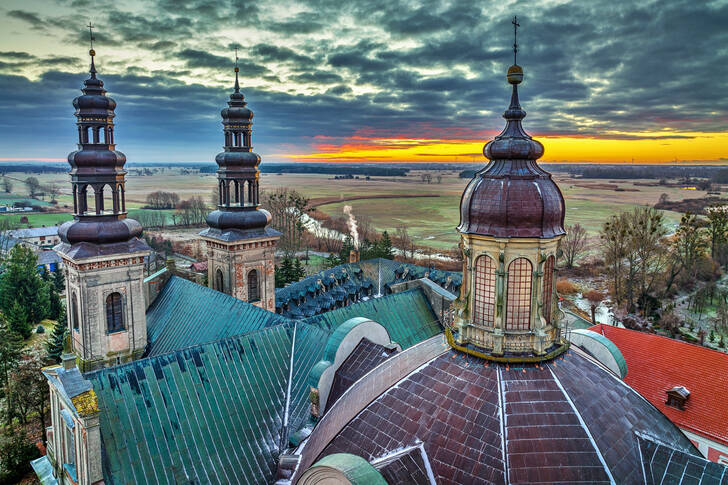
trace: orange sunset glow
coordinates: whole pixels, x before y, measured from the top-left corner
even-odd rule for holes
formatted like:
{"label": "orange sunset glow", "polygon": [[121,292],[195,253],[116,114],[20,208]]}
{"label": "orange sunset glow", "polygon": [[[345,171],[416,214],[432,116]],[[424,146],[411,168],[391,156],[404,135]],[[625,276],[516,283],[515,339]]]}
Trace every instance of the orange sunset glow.
{"label": "orange sunset glow", "polygon": [[[620,133],[608,138],[565,136],[533,136],[545,145],[544,162],[646,163],[673,163],[677,161],[713,163],[724,161],[728,158],[728,133],[723,132],[703,133],[694,132],[678,133],[664,131],[649,133]],[[389,138],[356,136],[340,144],[316,143],[311,152],[280,155],[295,161],[318,162],[332,162],[336,161],[355,162],[373,161],[384,162],[432,162],[439,161],[458,162],[483,161],[482,150],[485,142],[493,136],[486,135],[482,140],[464,139],[411,138],[401,137]]]}

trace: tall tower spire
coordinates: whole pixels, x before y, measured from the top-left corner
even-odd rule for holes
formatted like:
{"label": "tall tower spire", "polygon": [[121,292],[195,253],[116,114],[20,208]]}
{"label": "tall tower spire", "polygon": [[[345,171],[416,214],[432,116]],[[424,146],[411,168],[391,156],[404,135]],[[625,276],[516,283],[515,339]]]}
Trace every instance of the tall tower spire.
{"label": "tall tower spire", "polygon": [[115,101],[106,95],[103,82],[96,76],[93,26],[89,21],[90,50],[91,62],[89,79],[85,80],[81,95],[73,100],[78,131],[78,149],[68,155],[75,218],[59,227],[60,244],[54,248],[64,260],[67,274],[67,303],[70,332],[76,353],[84,370],[131,359],[141,355],[146,346],[146,322],[143,307],[144,296],[142,287],[144,260],[151,250],[141,238],[142,228],[138,222],[127,217],[125,201],[125,155],[116,149],[114,134]]}
{"label": "tall tower spire", "polygon": [[516,63],[518,50],[517,36],[518,20],[515,16],[512,22],[514,30],[514,64],[507,70],[507,79],[512,88],[510,103],[503,116],[507,124],[501,133],[485,145],[484,154],[491,162],[473,178],[465,190],[461,202],[461,219],[458,229],[464,254],[464,271],[463,284],[457,304],[460,310],[456,319],[454,346],[480,348],[483,356],[496,356],[514,361],[546,358],[566,349],[558,324],[558,310],[556,306],[553,273],[556,254],[565,231],[563,227],[565,208],[562,194],[549,173],[542,169],[536,161],[544,154],[544,146],[527,134],[521,123],[527,114],[520,105],[518,87],[523,80],[523,69]]}
{"label": "tall tower spire", "polygon": [[200,233],[208,248],[208,280],[211,287],[272,311],[275,307],[274,295],[273,258],[277,241],[281,234],[268,226],[271,221],[271,214],[259,207],[259,170],[260,156],[252,151],[252,124],[253,112],[249,109],[239,88],[238,54],[235,48],[235,85],[227,107],[221,111],[224,136],[224,151],[218,154],[215,159],[218,166],[218,208],[207,216],[208,228]]}

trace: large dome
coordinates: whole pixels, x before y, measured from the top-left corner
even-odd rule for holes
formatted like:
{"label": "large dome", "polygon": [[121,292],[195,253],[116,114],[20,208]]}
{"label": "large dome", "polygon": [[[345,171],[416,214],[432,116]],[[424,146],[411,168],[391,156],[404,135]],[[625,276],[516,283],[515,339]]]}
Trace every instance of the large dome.
{"label": "large dome", "polygon": [[[563,226],[565,211],[564,199],[558,187],[551,178],[550,174],[541,168],[535,161],[544,154],[543,145],[529,136],[522,127],[521,121],[527,115],[519,103],[517,85],[522,78],[522,71],[519,66],[510,66],[508,80],[513,86],[513,93],[510,105],[503,116],[507,121],[504,131],[484,146],[484,155],[492,162],[474,176],[464,192],[461,201],[461,220],[457,230],[462,233],[498,237],[525,237],[550,238],[565,234]],[[520,73],[520,77],[513,75],[513,71]]]}

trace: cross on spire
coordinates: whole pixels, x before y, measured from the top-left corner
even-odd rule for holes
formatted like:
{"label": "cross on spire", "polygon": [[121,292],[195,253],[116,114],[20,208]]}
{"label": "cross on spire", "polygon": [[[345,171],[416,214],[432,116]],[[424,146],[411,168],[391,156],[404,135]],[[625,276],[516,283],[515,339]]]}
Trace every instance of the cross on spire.
{"label": "cross on spire", "polygon": [[514,54],[514,64],[517,64],[517,54],[518,50],[517,37],[517,29],[521,25],[518,23],[517,16],[514,16],[512,23],[514,27],[514,42],[513,46]]}
{"label": "cross on spire", "polygon": [[87,26],[89,28],[90,44],[90,50],[93,50],[93,42],[95,39],[94,40],[93,30],[94,26],[92,24],[90,20]]}
{"label": "cross on spire", "polygon": [[235,46],[234,51],[235,49],[235,66],[234,70],[235,74],[235,82],[234,91],[235,93],[239,93],[239,84],[238,75],[239,71],[238,62],[238,46]]}

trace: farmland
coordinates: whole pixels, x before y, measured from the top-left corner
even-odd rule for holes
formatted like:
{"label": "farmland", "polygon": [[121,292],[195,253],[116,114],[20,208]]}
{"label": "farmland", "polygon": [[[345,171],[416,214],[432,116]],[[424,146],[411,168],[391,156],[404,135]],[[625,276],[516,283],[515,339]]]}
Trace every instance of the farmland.
{"label": "farmland", "polygon": [[[456,170],[443,170],[435,173],[441,177],[440,183],[423,181],[423,171],[413,170],[405,177],[372,177],[368,180],[364,177],[334,180],[333,176],[321,174],[261,174],[261,186],[265,191],[281,187],[294,188],[310,199],[317,209],[333,217],[343,216],[343,205],[351,205],[356,217],[368,220],[374,229],[393,231],[397,226],[406,225],[415,243],[439,249],[447,249],[456,245],[458,240],[455,228],[459,220],[459,201],[468,179],[459,178]],[[559,174],[554,177],[565,196],[567,208],[567,224],[581,223],[593,238],[609,215],[641,205],[654,205],[663,193],[673,200],[705,196],[707,192],[696,190],[687,191],[678,187],[651,185],[644,180],[621,180],[581,179]],[[148,193],[161,190],[179,193],[181,200],[200,195],[207,202],[216,183],[215,175],[183,174],[180,169],[168,168],[151,175],[129,175],[127,183],[127,207],[131,217],[138,217]],[[72,203],[67,176],[60,174],[36,174],[41,184],[55,183],[62,189],[55,211],[65,213],[41,213],[27,214],[31,225],[52,225],[69,219]],[[29,174],[9,173],[15,179],[13,192],[0,199],[0,205],[27,198],[26,188],[21,181]],[[665,211],[668,224],[676,224],[680,217],[678,213]],[[20,214],[4,215],[19,223]],[[172,211],[166,211],[167,221],[171,223]]]}

